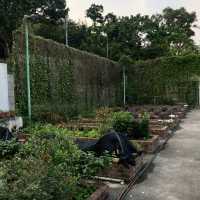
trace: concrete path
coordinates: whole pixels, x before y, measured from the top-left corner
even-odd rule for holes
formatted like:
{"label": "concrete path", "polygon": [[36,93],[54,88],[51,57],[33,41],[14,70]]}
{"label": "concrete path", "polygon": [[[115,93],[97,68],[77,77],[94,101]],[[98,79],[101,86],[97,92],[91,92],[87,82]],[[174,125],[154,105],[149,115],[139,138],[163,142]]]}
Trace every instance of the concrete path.
{"label": "concrete path", "polygon": [[127,200],[200,200],[200,110],[196,110],[189,113],[186,119],[181,123],[181,127],[169,141],[165,149],[158,156],[154,162],[153,166],[143,179],[137,185],[134,191],[135,192],[131,191],[127,197]]}

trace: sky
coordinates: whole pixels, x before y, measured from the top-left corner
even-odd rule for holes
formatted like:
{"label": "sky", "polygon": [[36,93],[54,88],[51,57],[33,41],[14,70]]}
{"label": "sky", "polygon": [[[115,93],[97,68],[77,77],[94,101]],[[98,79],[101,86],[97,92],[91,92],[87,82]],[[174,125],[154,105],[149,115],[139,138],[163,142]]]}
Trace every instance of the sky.
{"label": "sky", "polygon": [[[197,13],[198,21],[195,23],[200,26],[200,0],[67,0],[67,3],[70,9],[70,18],[81,22],[88,23],[88,22],[85,16],[86,14],[86,9],[88,9],[92,3],[98,4],[102,4],[104,7],[104,13],[106,14],[110,12],[112,12],[117,15],[120,16],[126,16],[138,14],[138,13],[143,14],[147,14],[151,15],[152,14],[161,13],[162,10],[167,7],[177,8],[184,7],[189,11],[194,11]],[[197,44],[200,44],[200,30],[196,28],[195,30],[196,34],[194,38]]]}

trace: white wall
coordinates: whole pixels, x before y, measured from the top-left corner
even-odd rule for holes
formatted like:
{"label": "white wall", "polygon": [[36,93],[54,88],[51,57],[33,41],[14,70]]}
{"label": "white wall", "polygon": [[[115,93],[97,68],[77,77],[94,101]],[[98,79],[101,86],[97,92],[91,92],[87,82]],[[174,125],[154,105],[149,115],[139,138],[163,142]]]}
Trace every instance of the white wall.
{"label": "white wall", "polygon": [[8,91],[9,103],[9,107],[10,111],[15,111],[15,100],[14,87],[15,89],[14,76],[12,74],[8,74]]}
{"label": "white wall", "polygon": [[7,65],[3,63],[0,63],[0,110],[3,111],[9,111],[9,107],[8,90],[8,82],[7,69]]}

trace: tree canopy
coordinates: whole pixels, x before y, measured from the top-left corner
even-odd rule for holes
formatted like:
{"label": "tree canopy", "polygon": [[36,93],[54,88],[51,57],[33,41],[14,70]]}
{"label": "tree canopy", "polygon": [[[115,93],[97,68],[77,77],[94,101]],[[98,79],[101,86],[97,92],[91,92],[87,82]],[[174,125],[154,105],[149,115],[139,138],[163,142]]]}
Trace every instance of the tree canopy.
{"label": "tree canopy", "polygon": [[66,11],[65,6],[66,8],[65,0],[8,0],[0,0],[0,40],[2,41],[4,48],[7,48],[11,47],[12,41],[12,32],[20,26],[24,17],[24,15],[31,15],[38,16],[40,19],[45,20],[57,21],[61,18],[64,17]]}
{"label": "tree canopy", "polygon": [[118,61],[122,55],[126,55],[130,57],[134,60],[145,59],[152,59],[157,57],[173,55],[184,55],[197,52],[197,49],[192,38],[195,34],[193,30],[194,24],[196,20],[196,12],[188,12],[185,8],[173,9],[168,7],[164,9],[162,13],[150,16],[137,14],[137,15],[119,17],[112,13],[109,13],[104,16],[104,10],[102,5],[98,5],[92,4],[90,8],[87,11],[87,15],[93,22],[92,26],[86,27],[87,34],[84,35],[83,39],[78,48],[104,56],[106,56],[106,44],[108,40],[109,52],[109,58]]}
{"label": "tree canopy", "polygon": [[[164,9],[162,13],[153,15],[143,15],[139,14],[135,15],[119,17],[113,13],[104,14],[104,9],[103,5],[92,4],[86,11],[86,17],[92,20],[93,23],[89,26],[82,23],[77,23],[70,19],[69,22],[69,45],[76,48],[97,54],[106,57],[107,55],[107,45],[110,59],[118,61],[123,54],[134,60],[147,59],[151,59],[164,56],[177,55],[185,55],[198,52],[198,50],[192,38],[195,34],[193,30],[196,20],[196,12],[188,12],[185,8],[173,9],[169,7]],[[68,11],[65,4],[65,0],[26,0],[22,1],[14,0],[11,3],[6,0],[0,0],[1,5],[0,10],[0,45],[5,42],[6,44],[10,45],[11,35],[12,31],[16,29],[22,22],[23,16],[26,14],[30,15],[31,14],[37,15],[42,21],[32,25],[34,34],[63,43],[65,43],[65,28],[62,19]]]}
{"label": "tree canopy", "polygon": [[94,24],[95,26],[96,24],[97,23],[101,23],[99,24],[103,23],[104,19],[103,15],[104,9],[102,5],[100,5],[92,4],[90,8],[88,10],[87,8],[86,15],[86,16],[92,20]]}

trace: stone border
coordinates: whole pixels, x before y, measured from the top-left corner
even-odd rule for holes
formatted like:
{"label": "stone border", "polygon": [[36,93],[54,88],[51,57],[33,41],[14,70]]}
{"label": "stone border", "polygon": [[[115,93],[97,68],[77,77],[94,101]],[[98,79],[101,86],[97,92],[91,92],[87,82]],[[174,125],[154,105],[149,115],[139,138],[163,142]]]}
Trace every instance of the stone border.
{"label": "stone border", "polygon": [[129,166],[129,168],[127,168],[122,165],[115,162],[114,161],[111,167],[104,169],[99,173],[98,172],[97,176],[102,177],[108,178],[115,179],[123,180],[124,182],[129,183],[132,177],[133,177],[140,171],[144,164],[143,160],[143,156],[140,156],[136,158],[136,166]]}
{"label": "stone border", "polygon": [[152,125],[154,126],[150,126],[150,131],[152,135],[157,135],[161,137],[163,139],[165,139],[166,135],[168,135],[169,127],[168,126],[156,125]]}
{"label": "stone border", "polygon": [[102,186],[93,193],[87,200],[109,200],[109,195],[110,197],[109,192],[109,187],[107,185],[103,185],[105,186]]}
{"label": "stone border", "polygon": [[154,153],[158,148],[160,144],[160,139],[158,135],[153,135],[152,138],[151,138],[147,140],[129,140],[131,141],[139,143],[142,147],[143,151],[146,153]]}

